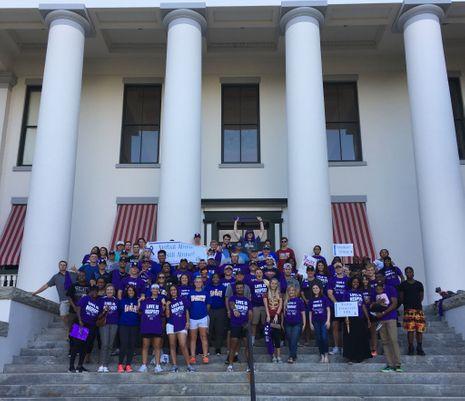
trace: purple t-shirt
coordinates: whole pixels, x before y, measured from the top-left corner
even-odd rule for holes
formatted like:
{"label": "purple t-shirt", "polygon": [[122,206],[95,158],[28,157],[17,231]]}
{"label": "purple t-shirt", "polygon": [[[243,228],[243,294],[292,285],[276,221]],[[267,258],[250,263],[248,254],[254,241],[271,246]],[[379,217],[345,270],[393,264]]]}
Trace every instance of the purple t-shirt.
{"label": "purple t-shirt", "polygon": [[302,299],[297,297],[289,299],[286,306],[284,314],[284,323],[293,325],[298,324],[303,324],[302,318],[302,314],[301,312],[305,311],[305,305]]}
{"label": "purple t-shirt", "polygon": [[328,276],[320,273],[316,273],[315,276],[315,278],[319,280],[323,285],[324,290],[326,290],[328,286],[329,279]]}
{"label": "purple t-shirt", "polygon": [[363,317],[363,311],[362,306],[364,302],[363,292],[359,290],[355,290],[351,289],[346,292],[345,301],[348,302],[357,302],[358,306],[358,317]]}
{"label": "purple t-shirt", "polygon": [[379,270],[379,273],[383,274],[385,278],[385,284],[391,286],[395,287],[399,285],[401,281],[400,278],[402,274],[401,270],[396,266],[390,266],[388,267],[386,266]]}
{"label": "purple t-shirt", "polygon": [[96,321],[101,311],[98,298],[94,300],[90,296],[86,295],[79,300],[78,305],[80,308],[80,314],[82,322],[86,325],[95,326]]}
{"label": "purple t-shirt", "polygon": [[234,303],[235,307],[238,311],[240,315],[237,318],[231,310],[231,316],[230,320],[231,326],[236,327],[240,327],[244,325],[248,322],[248,314],[252,307],[250,300],[244,296],[233,295],[229,299],[229,304]]}
{"label": "purple t-shirt", "polygon": [[188,297],[189,293],[193,290],[193,287],[188,285],[189,286],[179,286],[178,288],[178,292],[181,297]]}
{"label": "purple t-shirt", "polygon": [[181,276],[184,275],[185,275],[188,277],[189,281],[189,283],[192,283],[193,279],[193,273],[187,270],[181,270],[177,269],[175,272],[175,274],[179,282],[181,280]]}
{"label": "purple t-shirt", "polygon": [[170,312],[170,316],[168,319],[168,323],[174,325],[174,333],[185,329],[186,323],[187,322],[186,317],[186,312],[189,307],[189,302],[187,298],[178,297],[171,300],[169,307]]}
{"label": "purple t-shirt", "polygon": [[325,295],[320,297],[311,299],[308,303],[308,309],[312,314],[312,322],[314,321],[325,322],[327,319],[327,307],[329,307],[331,303],[329,299]]}
{"label": "purple t-shirt", "polygon": [[[392,301],[390,300],[393,298],[398,298],[397,290],[393,287],[385,284],[383,293],[379,294],[376,292],[376,288],[372,293],[371,299],[371,303],[376,302],[380,299],[382,299],[386,300],[386,304],[385,302],[386,307],[389,307]],[[395,309],[390,312],[381,318],[382,321],[387,320],[392,320],[397,319],[397,310]]]}
{"label": "purple t-shirt", "polygon": [[253,307],[264,306],[263,297],[263,295],[267,293],[268,289],[264,281],[263,280],[259,280],[255,278],[256,279],[251,279],[248,283],[249,286],[251,291],[252,305]]}
{"label": "purple t-shirt", "polygon": [[104,308],[106,307],[108,308],[108,312],[106,316],[106,324],[118,324],[119,317],[118,310],[118,299],[115,297],[111,297],[103,296],[105,297],[100,297],[98,300],[100,308],[100,309],[103,313]]}
{"label": "purple t-shirt", "polygon": [[142,270],[139,275],[139,278],[143,280],[145,284],[145,287],[148,287],[150,283],[151,283],[155,282],[155,278],[151,272],[149,271],[151,270],[145,270],[147,271]]}
{"label": "purple t-shirt", "polygon": [[347,286],[348,277],[347,276],[341,277],[343,278],[337,277],[335,276],[329,280],[328,289],[331,289],[336,300],[336,301],[340,302],[344,300],[346,295],[347,290],[346,286]]}
{"label": "purple t-shirt", "polygon": [[141,334],[155,334],[162,335],[162,329],[163,307],[160,297],[154,299],[150,297],[145,299],[141,301],[139,310],[141,313],[140,330]]}
{"label": "purple t-shirt", "polygon": [[231,279],[222,278],[220,282],[221,282],[222,285],[226,288],[230,285],[234,284],[235,282],[235,278],[233,277],[229,278]]}
{"label": "purple t-shirt", "polygon": [[138,277],[135,278],[128,276],[121,281],[120,288],[118,288],[124,292],[128,286],[133,286],[134,288],[135,286],[137,298],[138,297],[143,293],[145,292],[146,286],[145,281]]}

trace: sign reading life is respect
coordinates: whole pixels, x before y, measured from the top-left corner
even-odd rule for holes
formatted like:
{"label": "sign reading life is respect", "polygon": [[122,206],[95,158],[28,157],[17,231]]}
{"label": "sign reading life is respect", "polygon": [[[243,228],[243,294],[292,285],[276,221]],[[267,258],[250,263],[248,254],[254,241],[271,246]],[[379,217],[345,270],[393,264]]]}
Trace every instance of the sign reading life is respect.
{"label": "sign reading life is respect", "polygon": [[358,315],[358,303],[356,302],[336,302],[334,305],[335,312],[335,316],[336,318],[345,317],[357,317]]}
{"label": "sign reading life is respect", "polygon": [[198,246],[191,244],[181,242],[173,241],[168,241],[166,242],[148,242],[146,247],[152,249],[152,260],[158,262],[157,255],[158,250],[164,250],[166,253],[166,261],[173,265],[179,264],[180,259],[184,258],[193,263],[197,264],[201,258],[207,260],[207,246]]}
{"label": "sign reading life is respect", "polygon": [[333,244],[333,254],[334,256],[345,257],[353,257],[354,255],[354,247],[352,243],[348,244]]}

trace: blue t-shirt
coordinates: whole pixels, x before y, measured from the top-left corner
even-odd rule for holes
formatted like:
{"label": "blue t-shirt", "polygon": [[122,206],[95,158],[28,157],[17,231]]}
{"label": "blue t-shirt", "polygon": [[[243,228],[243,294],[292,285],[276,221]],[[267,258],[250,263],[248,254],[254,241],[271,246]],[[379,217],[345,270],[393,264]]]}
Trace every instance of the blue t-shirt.
{"label": "blue t-shirt", "polygon": [[217,285],[210,284],[206,289],[208,293],[210,299],[211,309],[221,309],[225,308],[225,301],[226,287],[225,287],[220,283]]}
{"label": "blue t-shirt", "polygon": [[118,309],[119,313],[119,325],[126,326],[139,326],[140,322],[138,310],[138,300],[135,296],[134,298],[124,298],[119,301]]}
{"label": "blue t-shirt", "polygon": [[197,320],[202,319],[208,315],[208,311],[207,306],[211,303],[209,293],[205,290],[197,291],[194,289],[190,291],[188,298],[190,304],[189,311],[191,319]]}
{"label": "blue t-shirt", "polygon": [[84,271],[86,276],[86,282],[88,282],[92,279],[95,279],[95,274],[98,273],[98,265],[92,266],[89,264],[85,264],[79,268],[79,271]]}

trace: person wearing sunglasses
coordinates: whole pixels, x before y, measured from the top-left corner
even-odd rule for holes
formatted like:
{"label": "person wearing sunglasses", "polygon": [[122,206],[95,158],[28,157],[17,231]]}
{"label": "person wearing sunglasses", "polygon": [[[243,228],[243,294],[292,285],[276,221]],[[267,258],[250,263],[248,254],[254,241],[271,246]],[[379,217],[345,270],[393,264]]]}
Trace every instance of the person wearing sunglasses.
{"label": "person wearing sunglasses", "polygon": [[288,238],[286,237],[282,237],[280,243],[280,247],[276,252],[278,259],[278,268],[281,273],[283,271],[284,263],[286,263],[289,258],[291,258],[295,259],[295,254],[293,250],[294,249],[289,248],[288,245]]}

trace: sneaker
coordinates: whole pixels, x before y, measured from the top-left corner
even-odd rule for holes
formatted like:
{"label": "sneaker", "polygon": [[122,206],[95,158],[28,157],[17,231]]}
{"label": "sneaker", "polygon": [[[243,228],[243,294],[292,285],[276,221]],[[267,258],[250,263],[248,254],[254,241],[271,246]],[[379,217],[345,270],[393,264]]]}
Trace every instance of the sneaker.
{"label": "sneaker", "polygon": [[404,371],[400,365],[398,366],[396,366],[396,368],[394,370],[399,373],[404,372]]}
{"label": "sneaker", "polygon": [[381,372],[386,373],[392,372],[396,370],[392,368],[393,367],[387,366],[385,367],[382,369],[381,368]]}
{"label": "sneaker", "polygon": [[102,366],[100,366],[97,371],[99,373],[103,373],[104,371],[104,367]]}
{"label": "sneaker", "polygon": [[197,371],[190,365],[188,365],[187,368],[187,372],[192,372],[190,373]]}
{"label": "sneaker", "polygon": [[115,349],[115,350],[111,352],[111,356],[118,356],[119,354],[119,349]]}
{"label": "sneaker", "polygon": [[83,366],[78,367],[80,366],[77,367],[78,372],[82,373],[83,372],[88,372],[88,369]]}
{"label": "sneaker", "polygon": [[209,363],[209,359],[208,356],[204,355],[202,359],[202,363],[204,364],[208,364]]}
{"label": "sneaker", "polygon": [[163,370],[161,366],[160,365],[156,365],[154,371],[155,373],[159,373],[164,371]]}
{"label": "sneaker", "polygon": [[273,356],[271,362],[273,363],[277,363],[277,359],[276,356]]}
{"label": "sneaker", "polygon": [[127,364],[129,365],[126,365],[125,370],[128,374],[129,373],[133,372],[133,370],[131,366],[132,365]]}
{"label": "sneaker", "polygon": [[324,363],[325,361],[325,357],[322,353],[320,360],[320,363]]}
{"label": "sneaker", "polygon": [[119,364],[117,370],[118,373],[122,373],[124,372],[124,368],[122,364]]}
{"label": "sneaker", "polygon": [[329,352],[330,355],[335,355],[339,354],[339,347],[333,347],[332,351]]}
{"label": "sneaker", "polygon": [[189,361],[189,365],[190,363],[191,365],[196,363],[196,359],[195,356],[192,356]]}
{"label": "sneaker", "polygon": [[71,373],[77,373],[77,372],[76,368],[72,367],[70,367],[68,371]]}
{"label": "sneaker", "polygon": [[[170,370],[170,372],[175,373],[177,373],[179,369],[177,369],[179,368],[175,365],[174,364]],[[190,366],[189,364],[188,366]]]}
{"label": "sneaker", "polygon": [[147,367],[144,363],[143,366],[142,364],[138,370],[138,372],[143,373],[147,372]]}
{"label": "sneaker", "polygon": [[277,357],[276,359],[277,363],[282,363],[282,358],[281,357]]}
{"label": "sneaker", "polygon": [[107,366],[104,366],[103,369],[104,374],[105,373],[109,373],[110,372]]}
{"label": "sneaker", "polygon": [[229,365],[227,368],[227,372],[233,372],[234,370],[233,369],[233,365]]}
{"label": "sneaker", "polygon": [[326,355],[324,357],[324,363],[330,363],[329,357],[330,356]]}

